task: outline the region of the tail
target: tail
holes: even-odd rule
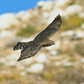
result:
[[[14,46],[13,50],[17,50],[22,49],[28,45],[30,45],[32,41],[28,42],[19,42]]]

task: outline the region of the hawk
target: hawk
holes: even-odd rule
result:
[[[51,40],[48,39],[52,36],[52,35],[58,31],[62,24],[62,20],[60,15],[58,13],[58,15],[53,21],[53,22],[48,25],[46,29],[45,29],[40,33],[36,36],[34,40],[29,42],[19,42],[14,46],[13,50],[17,50],[22,49],[21,54],[18,60],[17,61],[23,60],[24,59],[29,58],[33,56],[40,51],[42,47],[45,47],[50,46],[56,44]]]

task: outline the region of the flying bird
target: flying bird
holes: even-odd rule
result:
[[[16,61],[20,61],[24,59],[29,58],[33,56],[40,51],[42,47],[45,47],[50,46],[56,44],[51,40],[48,39],[52,36],[52,35],[58,31],[62,24],[62,20],[60,15],[58,13],[58,15],[53,21],[53,22],[48,25],[46,29],[45,29],[40,33],[36,36],[34,40],[29,42],[19,42],[14,46],[13,50],[17,50],[22,49],[21,52],[21,54],[18,60]]]

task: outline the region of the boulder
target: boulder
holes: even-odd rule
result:
[[[28,69],[27,67],[27,72],[30,73],[39,73],[43,71],[44,65],[40,63],[38,63],[31,65]]]

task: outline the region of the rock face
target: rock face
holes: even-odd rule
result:
[[[29,19],[31,15],[29,11],[20,11],[22,12],[18,12],[16,15],[16,17],[22,21],[23,22],[29,21],[27,20]]]
[[[47,19],[47,24],[49,24],[56,16],[56,15],[60,14],[65,17],[69,15],[76,14],[77,13],[81,13],[79,15],[80,17],[84,17],[84,15],[82,11],[83,11],[83,7],[82,6],[78,4],[74,4],[65,8],[65,10],[61,9],[60,7],[64,6],[65,5],[71,1],[69,0],[60,0],[56,1],[39,1],[37,4],[37,6],[33,11],[31,10],[18,12],[17,14],[10,13],[4,14],[0,16],[0,30],[6,29],[14,27],[18,27],[17,28],[21,26],[26,26],[28,22],[28,20],[31,20],[29,19],[35,15],[33,15],[34,13],[37,17],[38,15],[39,10],[36,8],[41,7],[42,7],[43,16],[40,17],[46,16],[47,17],[43,17]],[[75,10],[76,9],[78,10]]]
[[[4,38],[13,36],[12,32],[8,30],[3,30],[2,29],[0,38],[3,39]]]
[[[61,35],[62,37],[67,36],[72,36],[74,33],[74,31],[70,30],[68,31],[62,32]]]
[[[78,4],[73,4],[75,5],[70,5],[72,6],[67,7],[65,11],[67,15],[70,15],[81,12],[82,10],[83,12],[83,7],[82,6]],[[77,10],[76,11],[76,9],[77,9]],[[70,13],[70,11],[71,11],[71,12]]]
[[[52,1],[42,1],[38,2],[36,7],[33,9],[32,9],[25,11],[18,12],[17,14],[9,13],[1,15],[0,16],[0,84],[4,84],[7,80],[7,84],[20,84],[18,83],[25,84],[80,84],[78,83],[82,84],[82,81],[84,81],[84,37],[84,10],[83,6],[78,3],[74,3],[73,4],[74,0],[54,0]],[[17,62],[18,57],[19,58],[21,50],[17,51],[13,51],[13,46],[18,42],[27,42],[33,40],[36,35],[42,30],[50,23],[52,22],[52,20],[59,14],[61,15],[63,20],[63,24],[58,32],[49,39],[53,40],[55,43],[56,44],[49,47],[46,47],[42,48],[40,52],[33,57],[28,59],[25,59],[19,62]],[[36,32],[29,37],[24,37],[26,36],[20,37],[15,34],[22,28],[26,29],[27,25],[33,26],[36,28]],[[75,1],[80,1],[82,4],[82,1],[78,0]],[[74,18],[73,21],[70,17]],[[69,24],[67,24],[67,21],[69,21]],[[65,30],[61,30],[62,27]],[[74,80],[73,82],[73,78],[75,78]],[[31,33],[31,28],[30,31]],[[66,28],[67,26],[67,30]],[[53,83],[52,81],[53,79]]]
[[[43,53],[41,53],[41,54],[36,57],[35,56],[35,61],[40,62],[47,62],[47,59],[45,54]]]
[[[84,22],[81,26],[82,29],[84,29]]]
[[[6,29],[11,27],[14,26],[19,26],[20,24],[19,20],[17,19],[15,14],[7,13],[8,14],[4,14],[0,16],[0,30]]]
[[[31,65],[28,69],[27,67],[27,72],[30,73],[28,72],[33,73],[38,73],[43,71],[44,65],[39,63]]]

